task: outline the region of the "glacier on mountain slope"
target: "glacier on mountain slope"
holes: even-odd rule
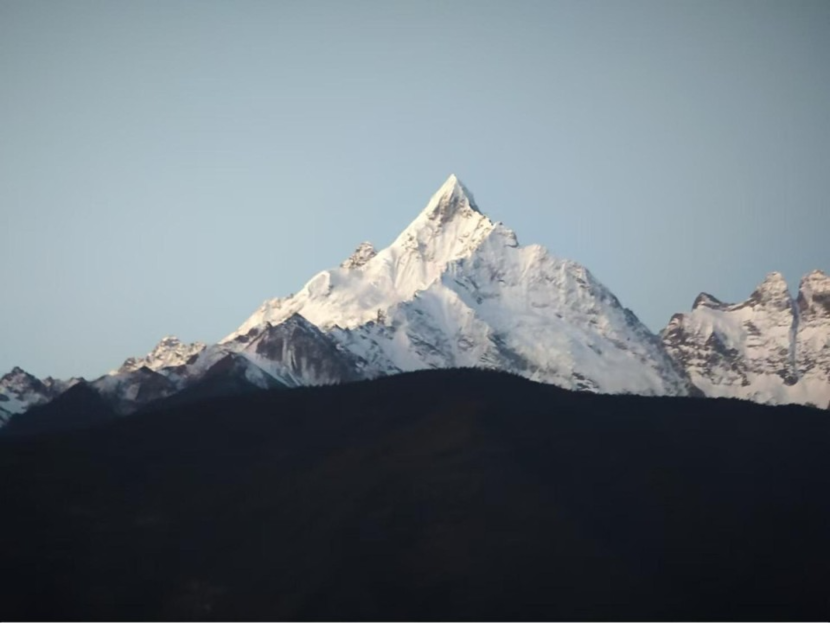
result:
[[[554,257],[538,245],[520,246],[514,232],[482,215],[471,194],[455,176],[450,176],[424,209],[390,246],[378,252],[365,243],[341,267],[319,273],[295,296],[266,301],[240,328],[222,341],[226,347],[251,330],[266,324],[275,325],[298,313],[363,362],[367,377],[428,367],[479,366],[511,370],[532,379],[593,391],[685,395],[691,387],[657,340],[584,266]]]

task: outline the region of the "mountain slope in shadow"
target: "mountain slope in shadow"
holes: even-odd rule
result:
[[[0,585],[3,619],[418,620],[650,620],[812,620],[828,618],[827,582],[830,578],[829,423],[826,412],[799,407],[767,407],[739,401],[597,395],[571,392],[498,373],[464,370],[420,372],[341,386],[254,393],[170,407],[77,431],[0,439],[0,545],[8,579]]]
[[[25,412],[14,415],[1,430],[3,435],[26,435],[65,431],[90,427],[115,419],[117,415],[101,396],[83,380],[45,404],[34,407]]]

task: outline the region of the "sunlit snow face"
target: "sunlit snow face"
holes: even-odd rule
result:
[[[297,313],[325,331],[365,362],[364,371],[370,375],[427,367],[480,366],[510,369],[532,378],[574,387],[604,391],[634,391],[644,393],[684,393],[687,387],[655,340],[630,312],[580,265],[551,256],[539,245],[520,247],[515,233],[483,215],[470,193],[455,176],[450,176],[424,209],[390,246],[376,253],[370,245],[362,245],[340,268],[319,273],[297,295],[267,303],[223,343],[231,345],[254,328],[268,324],[277,325]]]

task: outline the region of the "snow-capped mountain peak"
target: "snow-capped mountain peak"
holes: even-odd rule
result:
[[[407,300],[439,279],[449,263],[469,255],[497,228],[503,229],[481,213],[468,189],[452,174],[431,198],[426,206],[389,247],[375,253],[363,245],[338,268],[324,271],[312,278],[301,291],[291,297],[268,300],[235,332],[222,341],[228,342],[256,327],[269,323],[276,326],[297,312],[322,329],[329,330],[335,327],[353,328],[375,319],[379,311],[384,312],[394,305]],[[516,240],[510,231],[506,241]]]
[[[799,320],[795,337],[796,341],[794,362],[800,374],[800,383],[813,389],[806,400],[813,404],[830,409],[830,277],[820,270],[814,270],[803,277],[800,282],[796,306]]]
[[[479,244],[495,227],[494,223],[481,212],[469,190],[461,183],[455,175],[451,175],[431,198],[424,209],[389,247],[400,251],[418,253],[424,261],[442,265],[466,255]]]
[[[683,366],[693,383],[708,396],[736,397],[777,404],[792,403],[811,404],[824,407],[830,400],[830,280],[820,271],[812,271],[801,280],[797,302],[793,298],[783,276],[778,272],[770,273],[745,302],[725,305],[710,295],[700,294],[689,314],[676,314],[662,333],[664,345],[679,364]]]
[[[667,356],[657,338],[580,264],[551,256],[541,245],[519,246],[515,233],[484,215],[469,190],[452,174],[390,246],[373,255],[361,249],[339,268],[321,272],[293,297],[269,300],[223,343],[237,343],[268,325],[277,326],[298,313],[359,359],[365,376],[429,367],[477,366],[507,368],[538,380],[600,391],[629,391],[641,393],[687,393],[690,385]]]
[[[471,192],[455,174],[451,174],[447,179],[432,197],[423,212],[428,214],[447,213],[447,209],[461,209],[468,208],[476,212],[480,212],[478,207]]]
[[[793,302],[789,288],[783,276],[780,272],[772,272],[766,275],[764,280],[754,291],[749,298],[746,303],[752,306],[774,307],[783,310],[790,308]]]
[[[13,415],[24,412],[33,406],[44,403],[54,397],[54,392],[41,381],[16,365],[10,372],[0,377],[0,424],[4,423]]]
[[[11,371],[0,377],[0,383],[4,386],[9,386],[13,385],[18,386],[22,384],[27,384],[39,382],[37,378],[27,372],[18,366],[14,366]]]
[[[139,358],[131,357],[126,360],[119,369],[110,373],[114,374],[135,371],[143,367],[155,371],[165,368],[184,365],[190,361],[206,347],[205,343],[197,342],[186,344],[173,335],[164,336],[148,355]]]

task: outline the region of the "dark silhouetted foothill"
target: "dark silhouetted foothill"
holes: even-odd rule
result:
[[[830,455],[830,422],[825,411],[800,407],[768,407],[744,401],[597,395],[571,392],[501,373],[466,370],[423,371],[345,385],[218,397],[138,414],[72,432],[0,438],[0,549],[7,572],[0,588],[3,619],[64,620],[826,620],[830,614],[827,587],[830,576]],[[81,402],[63,407],[87,409],[81,397],[93,398],[83,387],[66,392]]]
[[[0,435],[22,435],[49,432],[56,432],[79,428],[84,428],[114,419],[117,417],[109,405],[85,382],[80,382],[67,390],[48,403],[34,407],[25,413],[13,416],[0,431]]]

